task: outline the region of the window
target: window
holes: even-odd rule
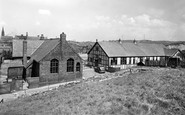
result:
[[[140,62],[143,62],[143,57],[140,57]]]
[[[67,72],[73,72],[74,70],[74,59],[71,58],[67,60]]]
[[[133,59],[133,64],[135,64],[135,60],[136,61],[134,56]]]
[[[59,61],[56,59],[52,59],[50,62],[50,73],[58,73],[58,68],[59,70],[58,64],[59,66]]]
[[[131,64],[131,59],[133,58],[129,57],[129,64]]]
[[[80,71],[80,64],[79,61],[76,65],[76,71]]]
[[[121,60],[121,64],[126,64],[126,57],[122,57]]]
[[[111,65],[117,65],[117,58],[111,58]]]

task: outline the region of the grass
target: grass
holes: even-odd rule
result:
[[[27,97],[18,99],[8,102],[6,102],[0,105],[0,114],[14,115],[25,114],[31,115],[34,114],[39,114],[47,115],[45,114],[62,115],[112,115],[169,115],[183,115],[185,112],[185,75],[184,70],[163,68],[152,68],[144,71],[127,75],[122,74],[121,72],[113,74],[104,74],[104,76],[112,75],[116,76],[119,75],[123,75],[123,77],[116,78],[100,82],[97,80],[89,82],[82,82],[78,84],[73,84],[65,86],[60,86],[58,89],[45,92]]]

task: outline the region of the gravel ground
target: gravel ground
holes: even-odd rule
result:
[[[185,69],[155,68],[139,68],[133,69],[132,74],[126,71],[122,71],[114,73],[97,74],[92,77],[85,79],[78,83],[71,83],[67,85],[48,91],[31,95],[33,96],[22,97],[12,101],[0,104],[0,114],[13,115],[18,115],[22,114],[31,115],[35,114],[38,115],[46,115],[50,114],[55,115],[184,115],[185,111]]]

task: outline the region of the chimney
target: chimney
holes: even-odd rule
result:
[[[96,42],[98,42],[98,39],[96,39]]]
[[[26,40],[28,36],[27,32],[26,34],[26,37],[23,41],[23,66],[26,67],[27,63],[27,40]]]
[[[28,32],[26,32],[26,39],[28,36]]]
[[[45,39],[44,38],[44,34],[41,34],[40,39],[41,40]]]
[[[66,35],[63,31],[61,35],[60,33],[60,42],[64,43],[66,40]]]

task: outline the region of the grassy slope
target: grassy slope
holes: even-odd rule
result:
[[[185,113],[185,75],[184,70],[171,69],[171,70],[163,68],[158,69],[156,68],[144,72],[134,73],[127,76],[122,77],[109,80],[101,82],[95,82],[81,83],[74,85],[66,86],[62,86],[58,89],[39,94],[33,96],[22,98],[9,102],[0,105],[0,114],[14,115],[23,114],[44,114],[42,115],[50,114],[59,115],[63,114],[65,115],[76,114],[80,115],[87,114],[95,115],[99,114],[103,114],[110,115],[108,114],[123,115],[142,115],[146,114],[153,115],[170,115],[181,114]]]

